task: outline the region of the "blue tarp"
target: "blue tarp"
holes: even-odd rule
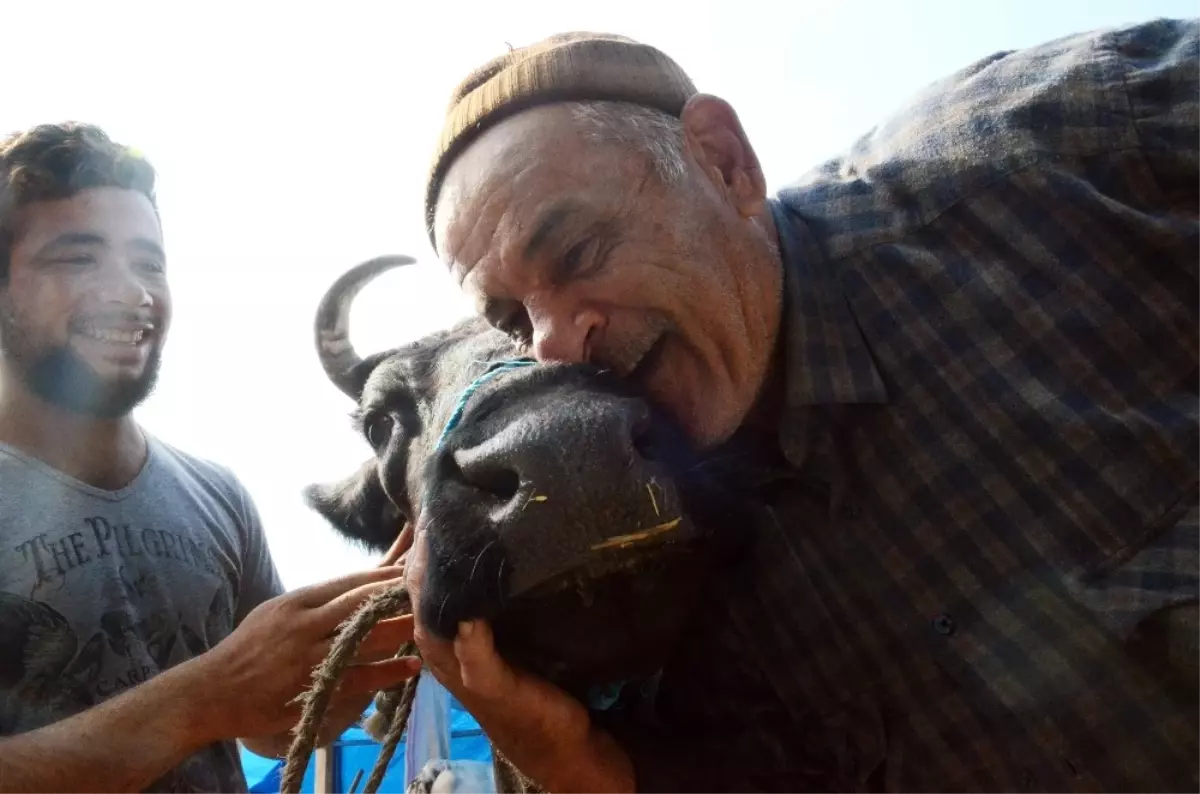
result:
[[[334,792],[348,793],[357,773],[362,769],[362,775],[358,785],[360,791],[378,756],[380,746],[359,727],[351,727],[332,746]],[[466,760],[491,762],[491,751],[487,740],[478,724],[457,701],[451,699],[451,760]],[[278,792],[283,762],[278,760],[263,758],[240,747],[243,766],[250,792]],[[403,777],[406,736],[398,746],[380,788],[380,792],[400,792],[404,790]],[[315,763],[315,757],[309,761],[300,791],[310,794],[314,791]],[[363,717],[375,712],[373,703]]]

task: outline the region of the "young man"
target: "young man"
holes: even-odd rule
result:
[[[615,708],[593,713],[497,659],[486,624],[463,626],[454,644],[437,643],[416,627],[423,658],[511,761],[548,790],[1197,790],[1197,413],[1200,65],[1196,21],[1157,20],[985,57],[921,91],[899,114],[777,196],[769,196],[751,144],[729,104],[701,93],[666,54],[619,36],[562,35],[505,54],[471,73],[453,94],[429,182],[426,221],[436,250],[485,315],[544,361],[591,361],[638,382],[703,444],[716,446],[736,433],[761,433],[779,454],[758,463],[778,472],[746,560],[727,560],[689,642],[651,686],[628,686]],[[409,581],[419,604],[425,544],[419,529]]]
[[[367,596],[397,579],[393,554],[378,568],[284,594],[251,498],[230,470],[174,448],[144,431],[129,415],[154,385],[171,320],[171,300],[152,167],[91,125],[39,125],[0,144],[0,791],[245,791],[235,736],[252,749],[269,756],[284,753],[299,710],[289,702],[310,683],[311,668],[324,657],[333,631]],[[334,737],[360,715],[374,689],[404,681],[417,670],[413,659],[387,659],[412,632],[408,622],[396,619],[375,632],[335,698],[338,705],[324,738]]]

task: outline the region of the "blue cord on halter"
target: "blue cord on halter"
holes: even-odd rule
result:
[[[505,371],[535,365],[537,361],[527,358],[506,361],[494,362],[487,370],[464,389],[460,396],[453,412],[446,424],[437,442],[436,449],[441,448],[447,436],[460,422],[468,401],[475,391],[486,381]]]
[[[536,359],[522,358],[505,361],[494,362],[487,370],[468,385],[460,395],[455,407],[438,440],[436,449],[441,449],[448,434],[460,423],[468,400],[483,383],[500,374],[511,370],[536,365]],[[596,710],[607,710],[616,702],[624,685],[623,681],[595,687],[587,693],[588,706]]]

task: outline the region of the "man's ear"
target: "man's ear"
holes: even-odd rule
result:
[[[766,196],[766,184],[759,161],[732,106],[724,100],[708,94],[695,94],[684,106],[681,115],[687,145],[693,156],[717,187],[722,190],[743,217],[752,217],[763,213]]]
[[[406,518],[387,496],[380,479],[377,461],[372,459],[363,464],[353,475],[333,483],[310,485],[304,489],[303,496],[307,505],[320,514],[342,535],[359,542],[375,552],[383,552],[389,549],[403,528]]]

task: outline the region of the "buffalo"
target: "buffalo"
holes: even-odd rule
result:
[[[710,573],[730,545],[738,503],[727,483],[729,454],[700,455],[670,418],[608,370],[592,365],[532,364],[508,336],[475,316],[407,345],[361,357],[348,341],[349,306],[362,288],[383,271],[415,262],[407,256],[384,256],[355,265],[332,284],[318,305],[314,331],[320,362],[332,383],[355,402],[354,424],[372,452],[357,471],[338,482],[312,485],[304,491],[305,501],[344,536],[378,553],[388,549],[406,523],[428,528],[431,558],[419,615],[435,635],[450,639],[463,619],[491,620],[500,654],[583,699],[594,688],[654,675],[686,628]]]

